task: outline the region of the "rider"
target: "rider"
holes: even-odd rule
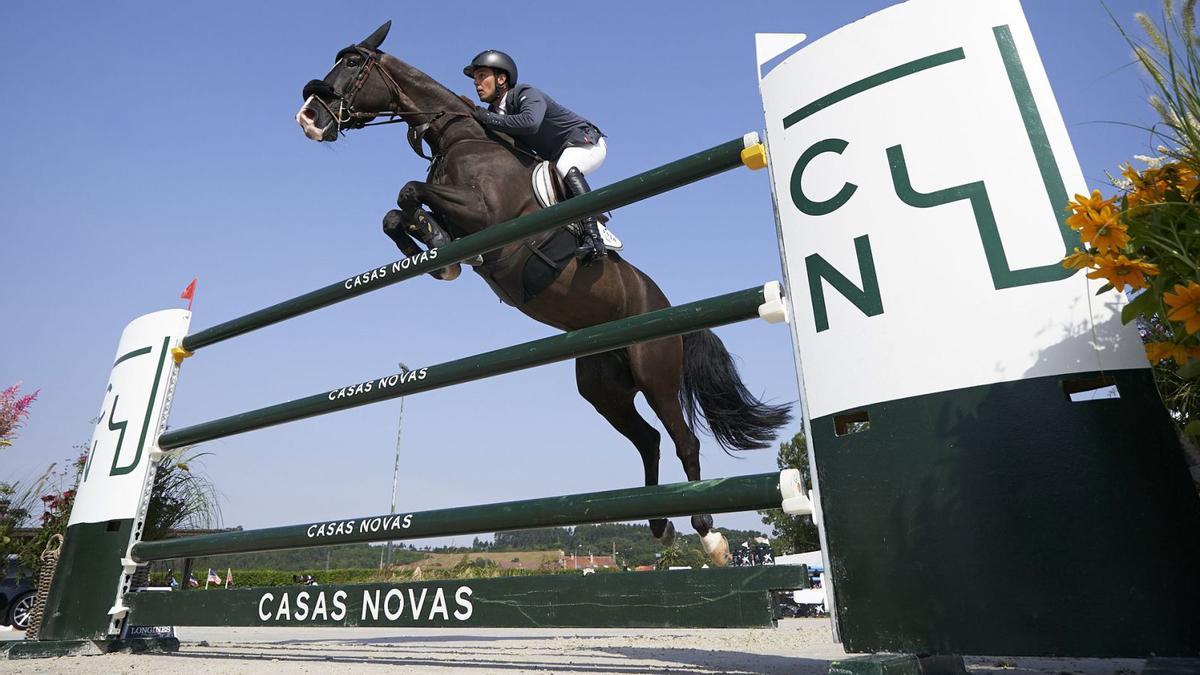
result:
[[[462,72],[473,79],[478,97],[488,108],[476,108],[472,114],[485,128],[510,135],[524,148],[552,161],[572,197],[587,193],[590,189],[584,177],[603,163],[607,152],[604,136],[597,127],[529,84],[518,83],[516,64],[508,54],[496,50],[486,50],[477,55]],[[582,243],[576,253],[587,262],[606,255],[597,216],[589,216],[581,221]]]

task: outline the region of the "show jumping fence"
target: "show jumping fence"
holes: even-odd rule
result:
[[[641,519],[685,516],[700,512],[721,513],[779,508],[784,500],[800,496],[798,472],[793,470],[755,475],[598,492],[411,513],[389,514],[342,519],[332,525],[327,521],[247,531],[238,531],[138,543],[133,547],[132,558],[139,563],[171,559],[338,544],[413,539]]]
[[[133,593],[129,582],[138,565],[154,560],[359,542],[368,542],[783,507],[789,513],[811,513],[811,506],[794,471],[475,506],[357,518],[152,542],[140,541],[156,459],[170,450],[260,428],[757,317],[773,322],[787,320],[780,287],[777,282],[390,376],[163,433],[181,361],[195,350],[473,257],[593,214],[623,206],[740,166],[765,167],[765,151],[754,133],[551,207],[192,334],[186,334],[190,313],[174,310],[147,315],[130,324],[122,338],[104,406],[115,405],[116,396],[145,401],[146,413],[133,462],[122,467],[124,426],[106,476],[94,449],[73,512],[60,570],[50,594],[38,645],[9,648],[9,655],[72,652],[81,641],[101,641],[109,649],[125,646],[130,623],[167,625],[690,626],[771,626],[776,618],[771,590],[807,587],[807,571],[804,567],[746,568],[586,577],[568,575],[339,586],[242,589],[219,593]],[[98,424],[93,449],[113,431],[111,418]]]

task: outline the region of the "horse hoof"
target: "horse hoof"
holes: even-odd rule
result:
[[[440,280],[447,281],[452,281],[458,278],[461,273],[461,266],[459,263],[455,263],[446,267],[430,272],[431,275]]]
[[[676,539],[677,533],[675,528],[672,522],[668,520],[666,527],[662,535],[658,537],[659,540],[664,547],[669,547],[673,545]]]
[[[725,536],[714,530],[700,538],[705,551],[714,566],[721,567],[726,566],[730,559],[730,555],[728,542]]]

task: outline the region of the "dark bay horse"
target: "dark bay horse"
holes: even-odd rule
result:
[[[406,256],[421,252],[413,238],[433,247],[540,208],[530,184],[534,161],[488,133],[469,116],[473,105],[409,64],[378,50],[391,26],[389,21],[360,43],[338,51],[334,67],[323,80],[312,80],[304,89],[305,102],[296,117],[309,139],[334,142],[345,129],[360,128],[377,117],[399,118],[410,126],[409,141],[419,153],[424,139],[435,156],[427,182],[409,181],[399,192],[398,207],[384,218],[384,231]],[[745,388],[728,353],[716,335],[707,330],[576,359],[577,390],[620,433],[635,445],[643,461],[646,485],[658,484],[660,433],[636,411],[634,397],[641,392],[669,435],[689,481],[700,480],[699,441],[692,429],[704,425],[727,451],[767,447],[790,417],[786,406],[765,405]],[[571,257],[554,281],[530,300],[514,302],[493,285],[498,295],[533,319],[565,332],[669,307],[667,297],[647,275],[614,253],[585,265]],[[712,529],[712,515],[702,514],[690,518],[710,558],[718,565],[726,564],[729,551],[724,537]],[[528,250],[522,242],[485,254],[481,275]],[[653,535],[668,544],[676,534],[669,520],[650,520]],[[439,278],[458,276],[455,266]]]

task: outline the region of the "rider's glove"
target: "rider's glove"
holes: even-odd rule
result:
[[[490,112],[484,108],[475,108],[471,113],[472,117],[482,125],[487,126],[488,119]]]

